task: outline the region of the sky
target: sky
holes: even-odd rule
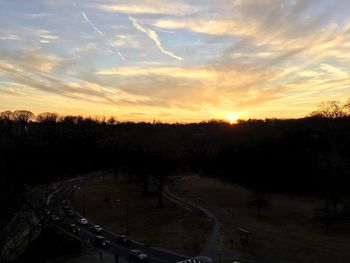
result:
[[[333,100],[345,101],[350,97],[350,1],[344,0],[170,0],[0,0],[0,111],[22,109],[30,110],[36,114],[49,111],[64,114],[98,115],[115,116],[122,121],[196,122],[209,119],[288,118],[303,117],[317,108],[321,102]]]

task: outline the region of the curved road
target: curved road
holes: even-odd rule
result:
[[[128,257],[129,250],[137,248],[143,251],[149,255],[149,262],[153,263],[154,262],[161,263],[172,262],[176,262],[184,260],[190,258],[189,256],[181,255],[171,251],[153,247],[148,246],[139,242],[131,241],[129,245],[123,246],[117,244],[116,239],[120,236],[105,229],[104,228],[102,235],[107,239],[111,241],[111,246],[103,250],[110,253],[119,255],[119,256],[127,259]],[[61,218],[65,218],[65,213],[64,209],[60,205],[62,200],[68,200],[73,190],[73,184],[79,184],[83,181],[89,179],[90,175],[77,177],[74,181],[70,180],[66,182],[61,184],[61,185],[53,196],[50,204],[49,209],[55,211]],[[84,226],[79,226],[81,230],[78,235],[80,239],[88,244],[93,245],[95,238],[96,234],[90,231],[90,227],[95,224],[89,220],[89,224]],[[76,223],[82,217],[79,213],[72,208],[75,213],[73,217],[66,218],[71,222]],[[64,227],[65,227],[63,223],[59,224]]]
[[[221,224],[218,216],[213,213],[207,209],[200,206],[199,205],[181,198],[172,193],[166,185],[164,192],[167,198],[177,203],[182,206],[187,207],[191,207],[199,210],[208,217],[212,220],[213,224],[212,236],[206,246],[201,250],[200,256],[204,256],[209,257],[215,260],[228,259],[239,259],[240,255],[238,252],[224,248],[221,248],[220,243],[220,238]]]

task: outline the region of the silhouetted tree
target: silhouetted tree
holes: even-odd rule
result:
[[[11,111],[3,111],[5,112],[1,112],[0,116],[1,120],[6,121],[8,121],[13,120],[14,116],[13,112]]]
[[[59,118],[59,114],[50,112],[43,112],[45,113],[40,113],[40,114],[36,116],[36,120],[39,122],[44,123],[56,123],[57,119]]]
[[[29,122],[29,121],[35,117],[35,116],[32,112],[25,110],[17,110],[13,112],[13,116],[14,120],[21,123],[25,123],[25,124]]]
[[[319,105],[319,109],[311,114],[314,117],[320,118],[323,124],[322,127],[322,134],[325,140],[325,145],[324,150],[321,155],[323,166],[327,173],[326,182],[326,189],[328,197],[331,200],[334,212],[337,216],[338,210],[338,206],[342,193],[342,183],[340,178],[344,169],[344,163],[345,159],[344,152],[344,148],[348,137],[343,126],[343,122],[349,115],[349,103],[342,103],[338,101],[329,101]]]
[[[17,123],[18,127],[18,132],[21,136],[25,134],[26,132],[28,122],[34,118],[35,116],[32,112],[25,110],[17,110],[13,112],[13,118],[16,123]]]

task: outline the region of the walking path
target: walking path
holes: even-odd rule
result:
[[[164,190],[165,196],[170,200],[186,208],[191,207],[199,210],[212,220],[213,224],[212,236],[206,246],[201,251],[199,256],[204,256],[212,258],[215,261],[223,259],[230,259],[234,260],[240,258],[240,253],[236,251],[220,247],[220,234],[221,224],[218,216],[213,213],[207,209],[200,206],[192,202],[186,200],[174,194],[169,190],[167,185]]]

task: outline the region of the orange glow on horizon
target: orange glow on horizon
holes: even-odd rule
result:
[[[236,124],[239,118],[237,114],[235,113],[231,113],[231,114],[226,117],[228,118],[226,118],[231,125]]]

